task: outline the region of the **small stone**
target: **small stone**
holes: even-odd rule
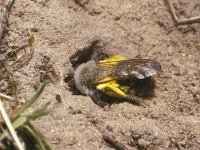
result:
[[[56,96],[56,101],[59,103],[63,102],[62,101],[61,97],[58,93]]]
[[[109,131],[113,131],[113,127],[109,125],[106,125],[106,129]]]
[[[80,114],[82,114],[82,111],[79,109],[75,109],[71,106],[69,106],[68,109],[69,109],[69,113],[73,115]]]
[[[193,93],[191,94],[196,94],[198,91],[198,86],[194,86],[190,88],[190,91]]]
[[[139,139],[138,142],[139,146],[143,148],[148,147],[146,146],[150,145],[150,142],[149,142],[144,139]]]

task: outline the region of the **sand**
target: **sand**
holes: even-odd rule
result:
[[[27,35],[27,29],[33,28],[38,32],[35,32],[35,52],[32,59],[29,64],[22,68],[15,71],[14,76],[18,85],[18,97],[21,102],[30,97],[45,79],[52,79],[53,83],[46,87],[44,92],[37,102],[34,106],[35,108],[50,100],[52,113],[33,122],[52,142],[56,149],[63,150],[69,149],[78,150],[84,149],[91,150],[97,149],[102,150],[111,150],[116,148],[104,141],[102,136],[105,132],[111,133],[120,138],[120,142],[124,143],[132,149],[191,149],[195,150],[200,149],[200,58],[200,24],[196,24],[176,26],[173,21],[164,2],[160,0],[137,0],[133,1],[129,0],[69,0],[16,0],[12,8],[9,19],[9,31],[5,40],[11,45],[23,40]],[[162,71],[155,77],[156,83],[155,96],[144,100],[148,107],[142,107],[125,102],[121,103],[112,104],[109,109],[104,109],[93,102],[90,97],[79,95],[73,95],[64,80],[67,75],[73,68],[69,58],[77,52],[82,50],[87,47],[95,40],[99,40],[103,49],[109,53],[119,54],[129,59],[138,58],[144,58],[153,59],[159,62],[162,66]],[[184,18],[200,15],[200,4],[198,0],[186,1],[188,0],[173,0],[174,6],[179,18]]]

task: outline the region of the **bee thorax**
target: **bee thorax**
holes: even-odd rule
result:
[[[96,67],[96,65],[95,61],[89,61],[89,62],[81,64],[76,70],[74,74],[74,80],[76,88],[81,92],[81,94],[85,95],[89,95],[90,90],[89,90],[92,83],[91,80],[92,82],[93,74],[95,73],[93,73]]]

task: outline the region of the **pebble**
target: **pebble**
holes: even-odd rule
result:
[[[138,142],[139,146],[144,148],[148,146],[149,144],[150,146],[150,142],[149,142],[144,139],[139,139]]]

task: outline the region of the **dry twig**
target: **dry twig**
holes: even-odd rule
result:
[[[169,11],[172,17],[172,18],[176,25],[193,24],[191,23],[200,23],[200,16],[188,18],[188,19],[179,20],[171,3],[170,4],[170,0],[164,0],[165,3],[168,8]]]
[[[102,134],[104,140],[111,144],[118,150],[135,150],[135,148],[129,146],[124,138],[123,140],[122,137],[118,136],[118,135],[113,133],[113,132],[104,131]]]
[[[6,27],[7,27],[8,23],[8,18],[9,14],[12,4],[14,1],[15,0],[0,0],[0,39],[2,38]]]

